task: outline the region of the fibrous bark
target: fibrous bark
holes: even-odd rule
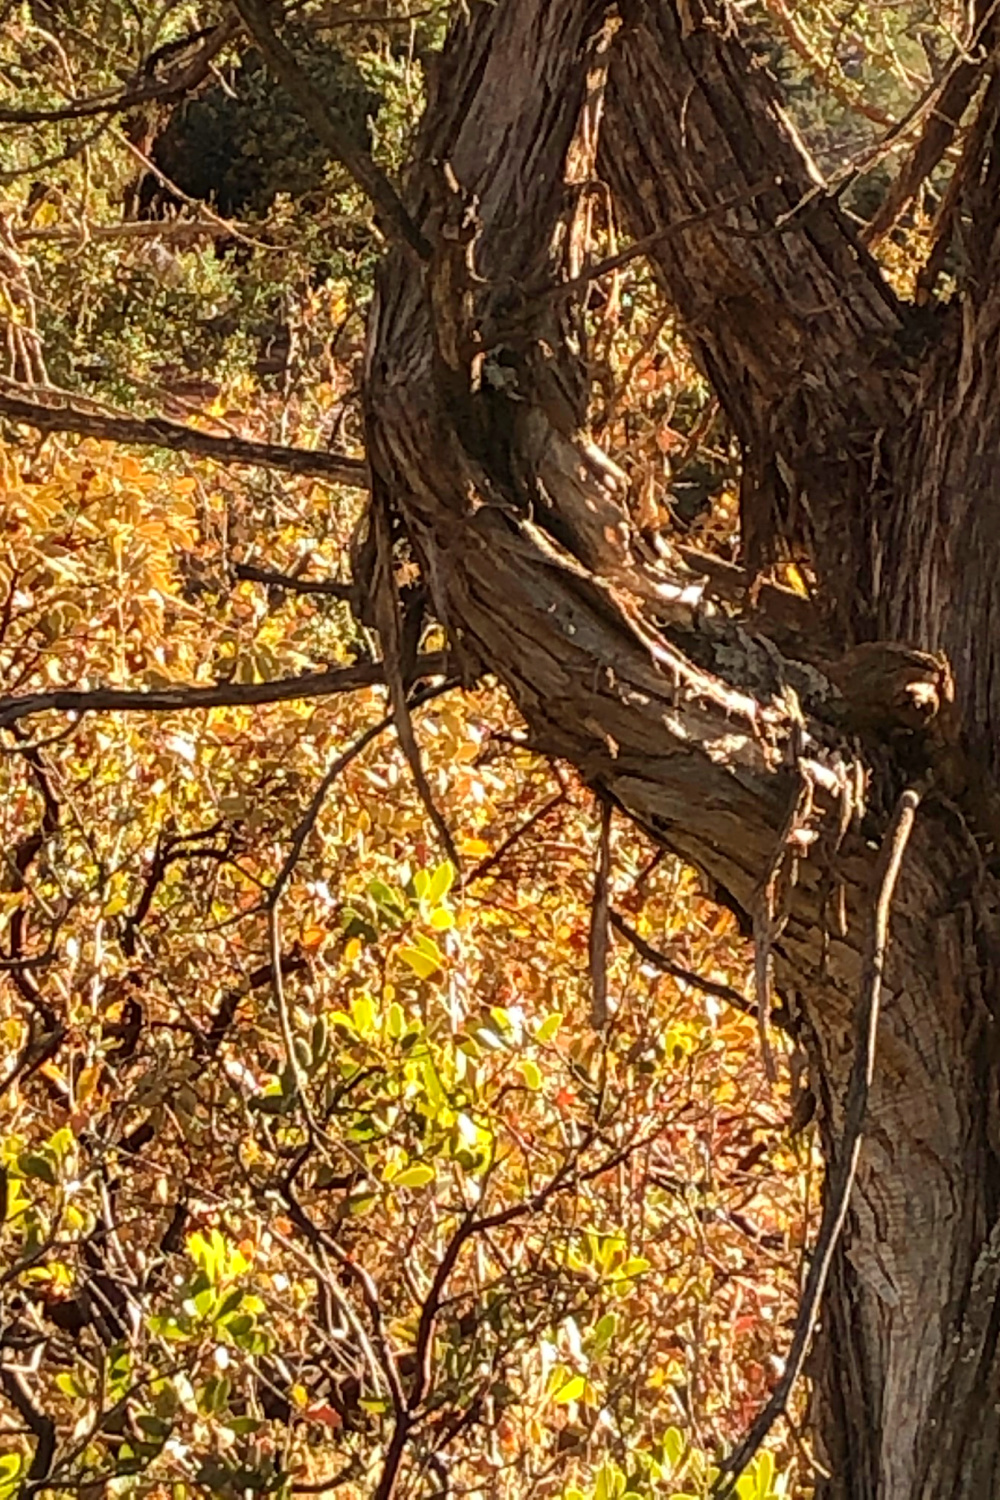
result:
[[[453,644],[471,667],[492,669],[512,692],[538,745],[575,763],[594,789],[708,874],[729,904],[756,918],[767,879],[780,867],[787,920],[774,942],[777,972],[809,1057],[828,1156],[839,1142],[873,858],[889,795],[914,776],[928,789],[900,880],[862,1164],[825,1309],[814,1399],[818,1448],[832,1474],[819,1488],[827,1500],[979,1500],[1000,1488],[996,1294],[1000,1280],[1000,1189],[996,1054],[1000,893],[990,859],[993,747],[1000,722],[996,621],[999,531],[991,519],[1000,444],[996,125],[989,91],[968,187],[975,231],[961,310],[920,318],[899,300],[813,176],[764,75],[755,73],[723,16],[666,0],[613,13],[584,0],[475,2],[452,30],[433,89],[406,206],[433,253],[424,267],[400,249],[383,264],[372,318],[366,385],[368,454],[376,502],[401,520]],[[690,572],[645,557],[628,524],[625,475],[590,441],[585,424],[587,384],[580,305],[559,283],[579,274],[597,158],[633,235],[664,234],[649,257],[745,449],[744,524],[752,557],[803,550],[819,578],[824,636],[767,635],[767,609],[741,617]],[[917,663],[881,719],[851,722],[851,673],[816,669],[830,636],[842,647],[889,638],[926,654],[887,649],[886,682]],[[906,714],[951,676],[927,654],[946,650],[955,676],[957,722],[917,728]],[[856,797],[859,768],[870,774],[867,808]],[[879,652],[847,659],[870,676]]]

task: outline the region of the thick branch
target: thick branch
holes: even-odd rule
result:
[[[600,161],[631,234],[642,239],[700,212],[702,219],[681,236],[650,240],[649,259],[743,445],[745,460],[741,495],[744,545],[752,567],[780,554],[783,546],[810,547],[825,566],[832,559],[844,576],[830,579],[832,597],[845,598],[867,580],[863,559],[843,547],[863,519],[853,510],[862,475],[879,477],[871,462],[877,434],[901,430],[904,393],[899,386],[894,343],[904,318],[897,300],[833,200],[823,192],[763,70],[753,70],[739,41],[710,3],[683,7],[663,0],[631,12],[612,62]],[[704,211],[749,191],[769,172],[779,185],[717,219]]]
[[[355,585],[331,580],[311,580],[246,563],[235,563],[232,570],[235,577],[241,580],[257,582],[286,592],[329,597],[342,601],[350,601],[358,595]]]

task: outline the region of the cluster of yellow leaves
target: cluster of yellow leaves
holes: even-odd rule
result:
[[[2,1248],[24,1325],[38,1336],[31,1395],[57,1424],[56,1492],[108,1479],[178,1496],[314,1483],[350,1465],[340,1494],[371,1495],[393,1430],[392,1378],[412,1391],[418,1347],[429,1371],[405,1464],[414,1486],[447,1432],[447,1464],[468,1492],[496,1497],[701,1493],[714,1449],[734,1440],[765,1396],[793,1302],[809,1155],[784,1137],[785,1105],[763,1083],[753,1022],[646,968],[626,944],[616,944],[609,970],[614,1022],[601,1037],[589,1029],[588,929],[597,828],[588,793],[532,755],[499,692],[446,696],[416,715],[429,781],[464,861],[458,873],[438,853],[404,759],[387,735],[350,763],[320,809],[277,913],[283,983],[275,983],[265,897],[326,766],[385,710],[385,690],[374,687],[341,700],[29,722],[43,749],[0,760],[0,831],[16,871],[26,840],[45,830],[0,902],[0,941],[41,966],[3,979],[0,1022],[14,1062],[0,1127],[9,1188]],[[2,656],[6,690],[207,676],[266,645],[271,677],[348,654],[340,605],[227,584],[219,558],[219,515],[234,512],[234,486],[212,474],[68,442],[5,457]],[[641,933],[683,963],[743,986],[745,945],[681,865],[659,858],[624,826],[615,830],[614,899]],[[303,482],[275,541],[275,567],[316,541],[316,486]],[[478,1221],[452,1260],[427,1340],[421,1318],[458,1234]],[[14,1443],[0,1494],[15,1492],[25,1447]],[[746,1494],[783,1494],[770,1469]],[[50,1035],[53,1044],[37,1063],[32,1042]]]

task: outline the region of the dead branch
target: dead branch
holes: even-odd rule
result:
[[[996,2],[986,6],[980,5],[974,37],[966,55],[958,55],[953,59],[933,108],[928,116],[922,133],[892,184],[880,209],[867,227],[863,236],[867,244],[874,246],[891,230],[916,196],[922,185],[938,165],[951,145],[960,127],[962,118],[983,75],[995,30]],[[982,57],[970,55],[975,48],[981,49]]]
[[[466,878],[466,886],[487,876],[504,858],[509,851],[529,832],[551,812],[567,800],[566,790],[561,790],[528,817],[521,825],[505,838],[493,853],[485,857]]]
[[[313,581],[296,576],[258,567],[252,564],[236,563],[231,570],[237,579],[256,582],[291,593],[331,597],[339,600],[350,601],[356,597],[357,591],[355,585],[331,580],[319,580]]]
[[[372,590],[377,626],[398,739],[406,757],[419,795],[446,854],[456,869],[460,869],[460,859],[449,828],[435,801],[423,764],[413,727],[408,698],[408,684],[412,677],[409,663],[405,660],[404,629],[393,568],[391,523],[386,497],[376,490],[371,510],[371,519],[375,542],[375,569]]]
[[[354,665],[258,683],[219,682],[204,686],[186,685],[157,689],[62,689],[0,698],[0,728],[32,716],[51,711],[85,714],[97,712],[164,712],[219,707],[250,706],[330,696],[385,682],[383,662],[361,662]],[[434,652],[419,657],[415,665],[415,676],[440,676],[447,671],[450,658],[447,652]]]
[[[312,450],[208,434],[161,417],[141,418],[82,407],[70,394],[47,389],[41,393],[0,376],[0,415],[45,432],[69,432],[106,441],[164,448],[224,463],[247,463],[361,489],[368,488],[368,472],[366,462]]]
[[[607,972],[609,935],[610,838],[612,805],[609,800],[602,804],[598,858],[595,873],[589,934],[589,958],[592,990],[591,1023],[595,1031],[602,1031],[608,1023],[608,976]]]
[[[633,946],[641,958],[652,967],[710,996],[724,1001],[748,1016],[757,1017],[758,1007],[730,985],[708,978],[670,959],[640,936],[618,911],[611,909],[609,913],[609,924]]]

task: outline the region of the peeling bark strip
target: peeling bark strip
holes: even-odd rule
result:
[[[843,1135],[874,855],[892,793],[916,772],[931,781],[900,881],[863,1152],[824,1307],[815,1406],[825,1500],[973,1500],[1000,1493],[995,1245],[1000,1205],[997,1026],[1000,890],[979,844],[994,773],[976,749],[999,729],[996,609],[1000,532],[986,503],[997,473],[998,208],[995,123],[983,127],[970,187],[974,284],[962,333],[945,312],[924,333],[812,176],[761,73],[753,72],[729,26],[710,9],[660,0],[625,6],[620,24],[586,0],[474,0],[451,29],[405,195],[408,213],[433,250],[425,267],[396,249],[382,266],[370,329],[366,395],[368,454],[376,500],[400,516],[453,645],[473,672],[486,665],[505,681],[541,745],[574,762],[604,798],[707,872],[730,903],[750,912],[801,777],[809,779],[817,836],[801,866],[774,952],[777,984],[802,998],[795,1019],[809,1054],[829,1161]],[[928,653],[949,647],[965,732],[958,746],[906,720],[906,704],[890,703],[860,726],[874,774],[871,809],[858,806],[850,691],[809,666],[823,646],[806,636],[786,655],[707,598],[696,608],[685,576],[645,562],[626,522],[624,477],[588,437],[579,307],[551,289],[581,273],[586,192],[599,143],[601,169],[634,236],[657,235],[647,251],[745,448],[745,531],[760,558],[788,544],[808,551],[840,646],[894,635]],[[846,931],[827,932],[833,888],[843,888]],[[897,680],[900,650],[889,645],[882,680]]]

